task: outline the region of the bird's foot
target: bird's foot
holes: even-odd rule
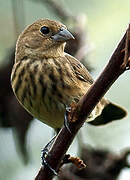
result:
[[[53,173],[54,175],[58,175],[57,174],[56,170],[52,168],[46,160],[46,156],[47,156],[52,145],[56,137],[55,135],[44,148],[42,151],[41,160],[42,158],[42,164],[43,166],[47,166]]]

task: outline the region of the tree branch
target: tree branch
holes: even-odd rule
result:
[[[76,21],[76,17],[74,16],[68,11],[64,8],[63,7],[61,4],[61,1],[59,4],[59,1],[53,0],[42,0],[42,2],[44,2],[53,10],[55,14],[63,20],[63,21],[72,20]]]
[[[99,101],[109,89],[110,87],[123,72],[128,68],[130,68],[129,55],[130,57],[130,25],[120,42],[110,59],[107,65],[101,74],[85,95],[81,99],[78,104],[75,105],[75,104],[71,106],[71,112],[68,113],[69,125],[69,127],[71,131],[71,133],[64,127],[62,128],[57,137],[49,153],[46,157],[46,162],[53,168],[57,171],[59,170],[61,161],[63,158],[78,131],[81,127],[90,113],[91,113],[94,108]],[[52,179],[54,175],[50,169],[46,166],[40,168],[40,170],[38,174],[35,179],[36,180],[50,180]]]

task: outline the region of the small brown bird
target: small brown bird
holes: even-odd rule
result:
[[[64,119],[64,114],[67,106],[69,106],[73,102],[78,102],[81,97],[85,94],[93,83],[93,80],[87,69],[76,59],[68,54],[64,52],[65,45],[68,40],[74,38],[72,34],[67,30],[66,26],[56,21],[54,21],[47,19],[38,20],[24,30],[19,37],[16,45],[15,64],[14,64],[11,76],[11,81],[13,90],[18,100],[22,106],[36,118],[55,129],[55,130],[62,127]],[[126,111],[122,108],[109,102],[109,101],[104,98],[102,98],[90,115],[86,121],[93,121],[94,125],[104,124],[115,119],[121,119],[126,115]]]

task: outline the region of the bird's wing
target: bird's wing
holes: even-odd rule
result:
[[[83,64],[80,63],[77,59],[70,55],[66,53],[65,56],[69,62],[73,69],[77,77],[77,78],[81,80],[90,83],[88,84],[93,84],[94,80],[92,78],[90,74]]]

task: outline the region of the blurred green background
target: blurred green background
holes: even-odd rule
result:
[[[101,0],[81,0],[83,1],[75,0],[59,0],[58,3],[62,2],[67,10],[72,12],[73,15],[82,14],[86,14],[87,18],[86,23],[86,31],[89,35],[89,40],[92,47],[91,53],[89,55],[89,60],[92,65],[95,69],[93,73],[93,77],[96,78],[107,62],[109,58],[125,31],[129,23],[130,19],[130,0],[111,0],[107,1]],[[30,161],[28,165],[24,165],[21,159],[16,151],[12,131],[12,129],[4,129],[0,128],[0,180],[12,180],[33,179],[37,173],[41,162],[40,155],[42,147],[51,139],[52,135],[52,129],[40,122],[35,120],[32,124],[29,130],[27,139],[28,143],[28,150],[30,154]],[[106,95],[109,99],[121,105],[126,108],[128,112],[128,116],[121,121],[117,121],[102,127],[93,127],[85,124],[82,130],[84,141],[87,144],[89,144],[95,147],[107,148],[113,151],[119,152],[123,149],[130,146],[130,88],[129,84],[130,80],[130,72],[126,72],[117,80]],[[0,0],[0,60],[5,56],[9,48],[15,43],[16,37],[14,22],[12,3],[13,0]],[[40,3],[39,1],[23,0],[24,9],[23,20],[26,22],[20,28],[21,30],[27,25],[40,18],[49,18],[59,20],[45,5]],[[130,170],[126,169],[121,174],[117,180],[123,180],[130,179]],[[75,155],[77,148],[77,144],[76,139],[74,143],[71,147],[70,152]],[[20,0],[16,1],[21,5]]]

